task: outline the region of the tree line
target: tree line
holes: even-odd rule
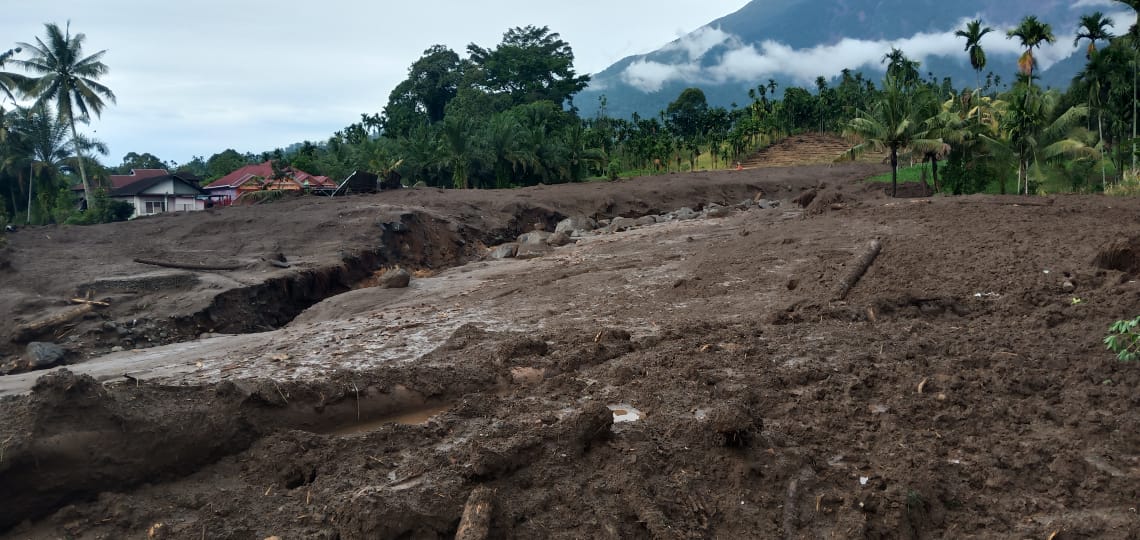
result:
[[[986,191],[1033,193],[1044,186],[1087,191],[1110,189],[1135,168],[1136,127],[1137,30],[1134,24],[1124,36],[1111,35],[1113,21],[1099,12],[1081,17],[1076,44],[1086,43],[1086,65],[1065,92],[1037,85],[1037,49],[1056,40],[1051,27],[1031,15],[1006,34],[1025,48],[1011,86],[1003,88],[1001,76],[985,72],[986,58],[981,39],[995,30],[973,20],[957,33],[977,77],[970,86],[957,88],[950,79],[921,74],[921,65],[896,48],[883,57],[887,75],[880,83],[847,69],[832,81],[820,76],[811,87],[782,87],[774,80],[760,82],[747,93],[748,101],[725,108],[710,106],[700,88],[687,88],[664,110],[650,117],[610,118],[603,95],[593,116],[581,116],[573,100],[591,78],[575,73],[573,48],[547,27],[510,28],[492,49],[470,44],[462,55],[440,44],[429,48],[410,67],[379,113],[367,114],[323,141],[308,141],[257,155],[228,150],[180,165],[147,153],[129,152],[118,166],[104,166],[105,145],[80,133],[76,126],[92,121],[115,96],[97,80],[108,71],[100,52],[84,56],[84,36],[48,23],[45,36],[0,55],[0,91],[15,103],[21,96],[32,103],[0,112],[0,218],[33,223],[106,220],[113,217],[104,194],[106,175],[141,168],[164,168],[192,173],[207,182],[247,164],[268,160],[316,174],[342,179],[355,170],[401,174],[406,183],[451,188],[502,188],[733,166],[761,147],[790,134],[812,131],[842,133],[853,143],[847,158],[869,151],[885,152],[896,171],[901,163],[929,163],[934,190],[956,194]],[[97,212],[76,213],[67,190],[72,183],[84,184],[86,207]],[[24,68],[24,75],[5,70],[5,64]]]

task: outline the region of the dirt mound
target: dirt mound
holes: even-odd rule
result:
[[[265,205],[200,216],[193,221],[154,219],[128,223],[164,242],[180,242],[186,230],[233,232],[252,255],[230,250],[215,259],[246,261],[236,273],[195,272],[204,301],[192,313],[230,291],[274,287],[281,298],[301,298],[324,285],[285,277],[345,263],[342,255],[367,251],[377,258],[361,265],[432,264],[404,289],[357,289],[321,301],[283,328],[197,340],[97,357],[31,384],[28,374],[0,378],[0,528],[12,538],[455,538],[465,513],[487,516],[480,526],[490,538],[902,537],[1133,538],[1137,529],[1135,502],[1140,496],[1140,418],[1135,413],[1140,371],[1102,349],[1109,323],[1135,314],[1140,287],[1126,272],[1093,266],[1105,238],[1131,238],[1140,201],[1099,197],[934,197],[914,205],[860,190],[849,168],[772,169],[482,193],[405,190],[281,208],[306,226],[287,225]],[[73,293],[75,284],[128,276],[116,229],[54,230],[42,256],[60,270],[33,284],[19,263],[18,279],[0,284],[0,301],[31,313],[35,295]],[[778,205],[751,205],[591,234],[532,259],[466,260],[465,250],[563,216],[631,217],[651,209],[735,205],[761,191]],[[88,323],[104,334],[139,330],[180,311],[178,290],[128,295],[116,284],[103,293],[140,320],[136,326],[105,310],[62,332],[81,346]],[[846,209],[799,220],[806,210],[786,202],[817,188],[809,207],[835,189]],[[245,315],[276,309],[265,291],[246,298]],[[82,255],[109,275],[69,269],[66,253]],[[283,252],[294,269],[276,268],[254,258]],[[348,237],[311,236],[319,223]],[[140,242],[142,232],[127,229],[122,239]],[[484,511],[464,512],[471,500]]]
[[[745,168],[764,167],[789,167],[809,165],[828,165],[834,163],[853,146],[841,137],[830,133],[805,133],[786,137],[769,146],[762,149],[742,163]],[[881,164],[883,160],[883,153],[869,153],[858,157],[857,162]]]
[[[1108,270],[1115,270],[1132,274],[1140,273],[1140,236],[1133,236],[1126,239],[1119,238],[1112,240],[1099,250],[1092,263],[1095,267]]]
[[[837,190],[831,189],[825,189],[811,199],[810,203],[806,205],[804,215],[819,215],[828,212],[841,209],[845,207],[845,199],[842,193]]]

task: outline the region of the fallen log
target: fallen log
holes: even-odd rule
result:
[[[54,330],[60,326],[75,319],[79,318],[94,310],[94,305],[85,303],[59,312],[51,316],[30,322],[16,327],[12,341],[17,343],[30,341],[36,337]]]
[[[219,271],[236,270],[241,267],[237,264],[214,265],[204,264],[194,264],[180,263],[138,258],[132,260],[137,263],[177,269],[208,271]]]
[[[69,301],[74,304],[86,304],[99,307],[108,307],[111,305],[107,302],[99,301],[81,298],[73,298]]]
[[[870,242],[867,248],[859,258],[854,266],[845,278],[841,281],[836,293],[836,300],[841,300],[845,299],[850,290],[854,287],[873,263],[881,251],[882,246],[880,241],[876,239]]]
[[[494,490],[484,486],[477,486],[470,494],[465,505],[461,520],[455,536],[455,540],[484,540],[489,537]]]

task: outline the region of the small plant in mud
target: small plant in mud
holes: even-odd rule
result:
[[[1110,326],[1108,335],[1103,339],[1108,350],[1115,352],[1120,361],[1128,362],[1140,360],[1140,316],[1130,320],[1118,320]]]

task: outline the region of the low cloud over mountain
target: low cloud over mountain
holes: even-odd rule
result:
[[[680,89],[691,86],[703,87],[713,102],[745,101],[746,89],[773,78],[785,86],[791,84],[811,87],[818,76],[831,80],[845,69],[864,72],[869,78],[878,79],[886,68],[880,61],[892,47],[902,49],[910,58],[922,62],[921,73],[933,72],[936,77],[951,76],[957,87],[974,83],[974,74],[963,51],[965,42],[954,33],[975,17],[994,28],[981,42],[989,59],[988,69],[1009,82],[1015,77],[1017,57],[1024,51],[1016,39],[1006,39],[1006,32],[1026,14],[1034,14],[1052,25],[1057,41],[1035,52],[1044,83],[1065,84],[1080,64],[1067,60],[1079,54],[1073,44],[1079,15],[1100,9],[1115,19],[1114,32],[1121,33],[1136,20],[1133,13],[1108,0],[1079,0],[1076,4],[1051,1],[1011,0],[991,9],[986,3],[967,0],[954,4],[893,0],[843,0],[836,2],[797,0],[756,0],[737,12],[686,35],[649,54],[627,58],[595,76],[595,84],[576,101],[587,110],[597,94],[606,94],[611,114],[623,114],[634,111],[651,114],[675,98]]]

